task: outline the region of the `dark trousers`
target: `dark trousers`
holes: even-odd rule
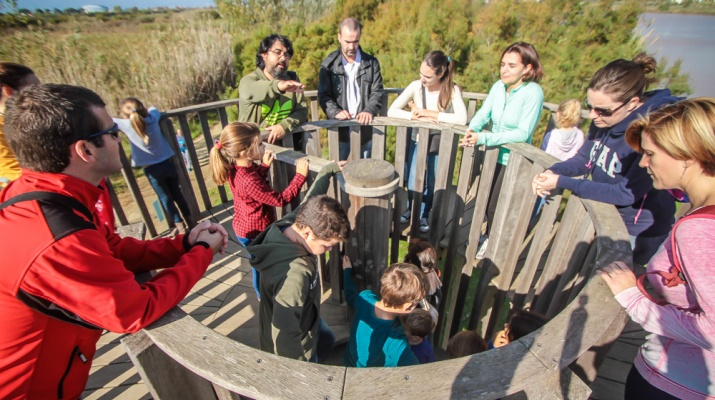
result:
[[[499,193],[501,189],[503,182],[506,166],[498,163],[497,162],[495,170],[495,177],[492,183],[490,191],[490,195],[488,204],[486,212],[487,220],[487,224],[486,235],[489,235],[490,231],[492,227],[497,206],[498,202]]]
[[[178,174],[170,158],[164,161],[144,168],[144,172],[153,188],[157,194],[164,209],[168,214],[166,219],[171,219],[175,223],[181,223],[182,219],[176,206],[177,205],[186,220],[190,218],[190,211],[187,203],[181,191]]]
[[[625,393],[624,400],[678,400],[678,398],[663,391],[650,384],[638,371],[635,366],[632,366],[627,378],[625,386]]]

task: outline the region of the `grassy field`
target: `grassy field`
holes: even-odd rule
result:
[[[59,22],[51,23],[52,19],[22,28],[3,28],[0,44],[0,59],[26,64],[32,68],[43,82],[64,83],[85,86],[98,92],[107,102],[110,113],[116,112],[118,101],[130,95],[161,109],[176,108],[218,99],[226,86],[234,83],[236,76],[233,60],[231,37],[224,20],[217,18],[216,12],[197,10],[153,14],[79,15],[64,16]]]

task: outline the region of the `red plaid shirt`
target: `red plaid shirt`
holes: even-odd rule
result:
[[[299,192],[305,180],[304,175],[296,174],[287,188],[280,193],[273,190],[269,185],[266,178],[270,167],[264,164],[259,165],[255,164],[248,167],[235,167],[229,180],[229,184],[234,198],[234,211],[233,228],[236,235],[241,238],[253,239],[276,220],[275,207],[282,206],[292,201]]]

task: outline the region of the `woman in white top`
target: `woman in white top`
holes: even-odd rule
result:
[[[420,67],[420,80],[414,81],[404,89],[397,99],[393,102],[388,111],[388,117],[460,125],[465,125],[467,121],[467,111],[459,87],[453,82],[454,72],[454,61],[440,50],[428,53]],[[433,199],[440,136],[438,131],[430,131],[425,184],[420,223],[420,230],[426,233],[429,229],[428,221]],[[407,167],[405,173],[408,184],[409,196],[408,208],[400,220],[404,223],[409,221],[412,207],[412,195],[415,184],[416,156],[417,148],[416,144],[417,134],[413,131],[407,152]],[[411,111],[404,110],[408,105]]]

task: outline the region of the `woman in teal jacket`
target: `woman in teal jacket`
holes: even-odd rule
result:
[[[468,131],[461,141],[460,146],[472,146],[476,145],[499,146],[508,143],[531,143],[534,130],[539,120],[543,105],[543,92],[538,82],[543,75],[543,68],[533,45],[521,41],[509,46],[502,54],[500,66],[501,79],[494,84],[482,106],[470,122]],[[492,184],[490,200],[487,210],[488,225],[487,230],[488,235],[496,208],[498,194],[500,190],[509,156],[509,150],[500,147],[498,162],[495,172],[495,178]],[[491,131],[481,130],[490,120],[492,124]],[[483,245],[477,255],[482,257],[487,245]]]

